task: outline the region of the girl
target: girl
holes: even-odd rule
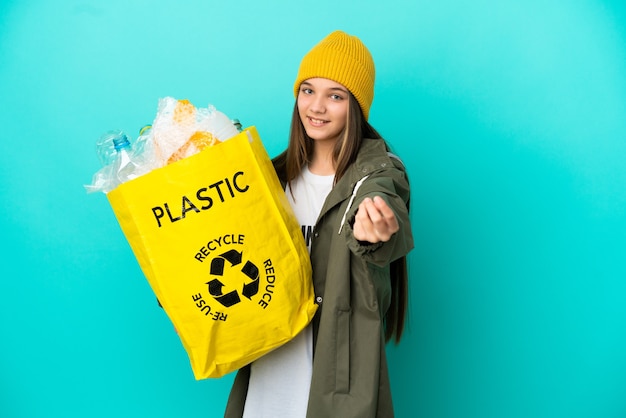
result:
[[[394,417],[384,344],[392,338],[399,342],[403,330],[407,298],[407,274],[405,256],[413,247],[409,215],[409,183],[404,167],[397,157],[393,156],[384,140],[367,122],[374,93],[375,70],[371,55],[360,39],[336,30],[310,50],[301,63],[294,87],[296,102],[293,113],[288,148],[273,162],[307,239],[313,270],[313,280],[318,310],[311,324],[293,340],[237,372],[224,417],[267,418]]]

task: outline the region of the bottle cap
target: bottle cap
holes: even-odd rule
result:
[[[113,139],[113,142],[115,150],[119,151],[121,149],[130,145],[130,143],[126,135],[125,134],[121,134],[120,136]]]
[[[235,126],[240,133],[242,130],[242,125],[239,119],[233,119],[232,122]]]
[[[152,128],[152,125],[149,124],[144,126],[140,129],[139,134],[140,136],[144,134],[147,131]]]

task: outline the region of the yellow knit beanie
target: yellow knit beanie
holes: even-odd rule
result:
[[[341,84],[345,87],[354,95],[362,110],[367,121],[374,94],[375,68],[371,54],[363,43],[355,36],[349,35],[341,31],[334,31],[310,50],[304,57],[300,65],[299,70],[294,86],[294,93],[297,98],[301,82],[308,79],[318,77],[329,79]]]

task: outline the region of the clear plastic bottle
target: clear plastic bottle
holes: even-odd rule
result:
[[[137,166],[132,158],[131,144],[126,134],[122,133],[122,134],[114,138],[113,139],[114,148],[117,153],[117,155],[114,161],[114,168],[113,173],[115,173],[117,180],[117,185],[133,179],[137,177]]]
[[[102,165],[102,168],[94,174],[91,184],[85,186],[88,192],[100,191],[107,193],[126,181],[134,179],[140,175],[140,171],[135,161],[135,157],[132,151],[130,141],[127,135],[123,131],[117,130],[107,132],[100,137],[96,143],[96,151]]]
[[[96,142],[96,152],[100,161],[102,167],[112,164],[116,157],[117,153],[114,142],[115,138],[118,138],[125,135],[124,131],[118,130],[112,130],[104,133]]]

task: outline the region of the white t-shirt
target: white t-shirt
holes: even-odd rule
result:
[[[306,414],[311,380],[313,351],[311,326],[308,326],[289,342],[252,363],[248,389],[243,418],[305,418]],[[334,175],[326,176],[314,175],[306,166],[301,175],[291,183],[292,188],[287,187],[286,192],[289,201],[302,228],[306,243],[310,252],[311,234],[325,200],[333,185]]]

